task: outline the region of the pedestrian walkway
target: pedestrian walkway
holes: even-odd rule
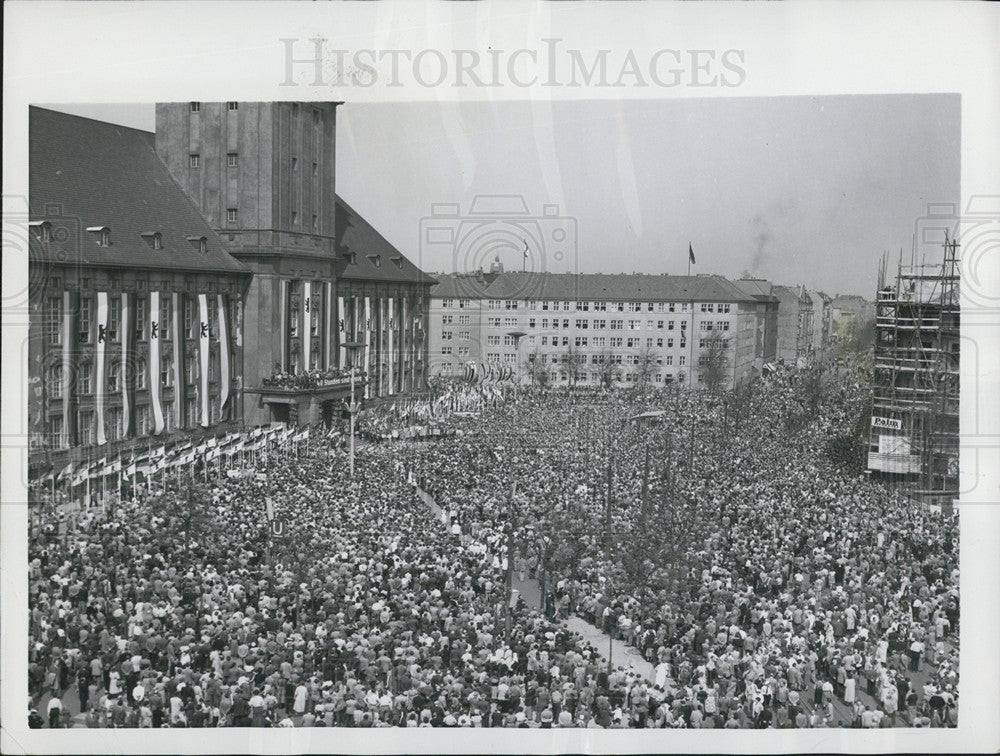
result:
[[[613,667],[622,667],[627,671],[631,670],[638,673],[651,682],[655,681],[655,667],[643,657],[640,651],[617,638],[613,638],[596,627],[579,617],[574,615],[564,621],[563,625],[573,632],[577,633],[597,649],[605,663],[609,662],[608,653]]]
[[[563,626],[581,636],[596,649],[605,663],[611,662],[613,666],[635,671],[651,682],[655,679],[654,666],[644,658],[639,650],[616,638],[612,637],[580,617],[573,615],[562,622]],[[528,607],[540,607],[542,602],[541,587],[539,581],[528,577],[522,581],[516,571],[512,579],[513,586]],[[449,515],[439,506],[431,495],[418,486],[414,486],[418,496],[445,525],[451,527]]]

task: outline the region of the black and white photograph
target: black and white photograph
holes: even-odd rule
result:
[[[362,32],[337,40],[288,22],[244,72],[144,86],[138,72],[99,71],[88,88],[15,86],[24,192],[4,189],[4,750],[23,752],[310,752],[798,750],[994,750],[997,658],[977,655],[995,643],[996,576],[973,559],[995,550],[995,351],[998,184],[969,183],[969,100],[957,90],[743,92],[756,60],[741,45],[588,47],[552,32],[519,49],[474,34],[406,47],[387,30],[385,7],[368,12]],[[513,9],[491,3],[454,13],[470,21]],[[266,56],[270,77],[255,89],[246,82]],[[116,91],[97,84],[117,75],[137,85]]]

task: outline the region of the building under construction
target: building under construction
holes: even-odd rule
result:
[[[949,507],[958,496],[959,458],[959,284],[956,241],[945,236],[941,262],[899,265],[895,287],[886,283],[884,261],[877,292],[873,400],[868,461],[868,469],[904,485],[914,499]]]

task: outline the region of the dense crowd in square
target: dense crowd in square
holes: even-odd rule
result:
[[[826,439],[848,427],[865,398],[860,384],[834,378],[814,407],[804,399],[793,371],[760,380],[741,400],[704,391],[524,392],[484,401],[477,412],[445,421],[456,433],[427,440],[393,440],[363,445],[350,480],[344,450],[324,439],[298,455],[271,451],[265,475],[182,477],[74,515],[51,507],[30,549],[29,721],[33,727],[445,727],[758,728],[952,726],[958,722],[958,518],[918,506],[888,485],[835,467],[823,454]],[[669,580],[649,580],[638,592],[626,553],[649,501],[658,497],[687,533]],[[604,662],[599,649],[561,623],[571,613],[635,646],[656,669],[652,678]],[[508,560],[515,574],[541,581],[544,606],[516,605],[507,632]],[[447,525],[418,496],[418,486],[432,495],[448,517]],[[268,500],[286,532],[275,538],[266,514]],[[665,411],[657,424],[627,420],[649,410]],[[605,498],[611,466],[611,521]]]

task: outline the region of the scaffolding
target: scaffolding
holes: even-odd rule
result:
[[[913,498],[932,504],[950,505],[958,497],[959,419],[959,307],[958,242],[945,234],[942,262],[904,265],[900,259],[895,286],[886,285],[884,261],[877,294],[872,415],[867,468],[905,487]]]

